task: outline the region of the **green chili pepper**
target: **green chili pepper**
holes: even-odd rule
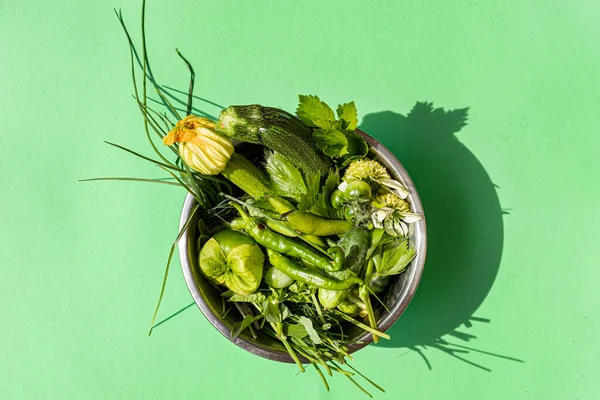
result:
[[[339,271],[343,265],[343,260],[336,259],[332,259],[318,253],[309,246],[272,231],[265,225],[250,216],[236,203],[231,203],[238,211],[246,223],[245,229],[248,234],[258,243],[266,248],[294,257],[302,259],[311,264],[321,269],[328,271]]]
[[[274,268],[275,268],[292,278],[298,281],[320,288],[334,290],[345,290],[351,288],[354,284],[363,282],[358,277],[354,276],[342,281],[335,278],[328,277],[300,266],[286,257],[274,251],[267,248],[267,253],[270,261]]]
[[[288,201],[280,197],[269,197],[269,202],[287,221],[292,229],[300,232],[317,236],[327,236],[343,234],[352,228],[353,224],[348,221],[323,218],[308,212],[300,211],[296,210],[294,206]]]

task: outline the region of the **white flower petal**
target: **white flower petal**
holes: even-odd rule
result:
[[[379,180],[379,183],[383,185],[391,192],[395,194],[402,199],[406,199],[409,193],[408,189],[405,187],[399,182],[395,180],[391,179],[381,179],[383,180]]]
[[[398,234],[394,229],[394,223],[392,218],[387,218],[384,222],[384,226],[385,230],[389,235],[394,237],[398,236]]]
[[[421,220],[422,216],[420,214],[409,212],[400,213],[400,214],[403,221],[409,224],[414,223]]]

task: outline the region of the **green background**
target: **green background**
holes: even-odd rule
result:
[[[386,144],[407,167],[421,193],[428,220],[430,253],[420,289],[406,313],[392,329],[393,342],[358,352],[355,365],[388,390],[375,397],[395,399],[591,399],[600,397],[598,262],[600,112],[600,4],[596,1],[355,1],[181,1],[149,2],[147,24],[150,57],[155,75],[163,84],[186,90],[189,75],[173,49],[180,48],[197,69],[197,94],[218,104],[264,103],[294,110],[298,93],[314,93],[333,105],[355,99],[366,130]],[[127,45],[111,6],[120,7],[138,42],[140,1],[97,2],[0,0],[0,159],[2,188],[0,242],[0,399],[214,398],[243,399],[278,398],[364,398],[350,383],[336,377],[328,394],[314,372],[296,376],[296,367],[264,360],[238,349],[221,336],[193,305],[155,329],[151,339],[145,334],[157,296],[168,249],[176,234],[184,192],[168,186],[117,182],[78,183],[77,179],[100,176],[163,177],[155,167],[102,143],[105,139],[150,154],[132,96]],[[158,320],[189,306],[192,301],[176,262]],[[220,108],[198,100],[195,106],[214,115]],[[438,111],[416,101],[433,102]]]

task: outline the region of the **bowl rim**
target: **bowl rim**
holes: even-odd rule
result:
[[[360,129],[355,130],[362,136],[370,147],[379,153],[378,161],[382,162],[389,171],[405,185],[409,192],[409,199],[413,212],[421,214],[423,218],[414,224],[416,241],[415,245],[416,255],[405,273],[409,273],[407,280],[407,285],[402,288],[402,292],[392,308],[378,322],[379,331],[386,332],[397,321],[404,312],[413,298],[421,279],[425,263],[427,248],[427,239],[426,220],[422,204],[415,186],[407,171],[393,153],[377,140]],[[178,247],[181,266],[186,284],[196,304],[202,313],[217,330],[231,342],[251,353],[270,360],[290,363],[294,362],[287,353],[260,346],[242,336],[232,338],[229,328],[209,307],[196,284],[192,269],[193,265],[189,257],[189,248],[193,241],[189,238],[188,227],[179,240]],[[195,203],[194,198],[188,192],[183,205],[180,219],[179,230],[183,228]],[[371,333],[365,332],[356,339],[356,343],[349,345],[348,354],[353,353],[373,342]]]

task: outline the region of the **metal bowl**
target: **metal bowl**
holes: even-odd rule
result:
[[[179,252],[182,269],[189,290],[199,308],[212,325],[228,339],[238,346],[256,355],[269,359],[282,362],[294,362],[280,343],[266,336],[255,339],[245,332],[235,338],[231,337],[231,326],[242,318],[234,312],[230,312],[224,319],[221,315],[221,296],[202,274],[198,264],[197,233],[197,221],[192,221],[179,242]],[[379,308],[378,326],[380,331],[385,332],[395,323],[407,307],[415,293],[423,271],[426,254],[426,224],[424,219],[411,225],[409,238],[416,251],[416,256],[404,273],[393,277],[390,283],[389,290],[384,302],[389,311]],[[424,215],[422,205],[415,187],[407,172],[395,156],[378,141],[364,132],[356,130],[366,141],[371,148],[369,156],[381,162],[388,170],[393,178],[403,183],[410,192],[408,198],[414,212]],[[372,342],[372,335],[354,326],[347,333],[350,340],[358,343],[349,346],[349,353],[355,352]],[[188,194],[183,205],[180,222],[180,230],[187,220],[195,202],[192,196]]]

